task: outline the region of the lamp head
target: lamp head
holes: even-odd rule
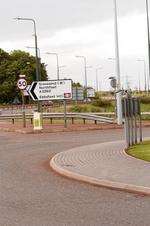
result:
[[[16,20],[21,20],[23,18],[19,17],[17,17],[12,19]]]

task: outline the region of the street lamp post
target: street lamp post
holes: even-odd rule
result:
[[[147,30],[148,44],[148,57],[149,69],[148,84],[148,90],[149,92],[149,88],[150,76],[150,35],[149,20],[149,8],[148,10],[149,7],[148,0],[146,0],[146,8],[147,22]]]
[[[87,61],[85,56],[75,56],[78,58],[82,58],[84,62],[84,68],[85,82],[85,98],[87,102]]]
[[[96,67],[96,89],[98,93],[99,89],[98,84],[99,82],[98,75],[98,71],[102,69],[102,67],[98,67],[97,69]]]
[[[47,52],[46,54],[53,55],[57,56],[56,57],[57,69],[57,78],[59,81],[60,77],[59,66],[59,62],[58,53]]]
[[[82,58],[84,61],[84,67],[85,81],[85,89],[87,89],[87,61],[85,56],[75,56],[78,58]]]
[[[144,66],[144,89],[146,93],[147,90],[147,85],[146,72],[146,63],[144,59],[139,59],[136,61],[143,62]]]
[[[39,76],[41,79],[41,55],[40,50],[41,49],[37,48],[38,52],[38,56],[39,64],[38,63],[39,69]],[[28,49],[35,49],[35,47],[27,46],[25,47]]]
[[[28,49],[35,49],[35,47],[31,46],[24,46]],[[41,55],[39,47],[38,49],[37,47],[38,51],[38,58],[41,58]]]
[[[38,52],[37,37],[36,27],[36,23],[34,19],[30,18],[24,18],[18,17],[13,19],[16,19],[14,20],[31,21],[33,24],[34,28],[34,32],[35,44],[35,48],[36,62],[36,81],[37,81],[41,80],[39,71],[39,67]],[[40,112],[40,103],[38,100],[38,112]]]
[[[116,0],[112,0],[114,1],[114,22],[115,38],[115,60],[116,68],[117,84],[117,91],[116,95],[117,103],[117,121],[120,126],[122,123],[122,94],[121,89],[120,72],[120,66],[119,49],[118,32],[118,25],[117,8],[117,4]]]

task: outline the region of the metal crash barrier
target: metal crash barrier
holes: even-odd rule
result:
[[[134,98],[127,94],[122,100],[122,111],[124,122],[125,135],[126,143],[127,148],[142,141],[142,124],[141,115],[140,102],[139,98]]]

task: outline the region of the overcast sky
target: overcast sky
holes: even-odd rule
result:
[[[88,84],[95,86],[95,71],[96,67],[102,66],[102,68],[99,72],[99,79],[100,87],[103,89],[109,88],[108,76],[114,75],[114,61],[107,58],[114,57],[114,36],[113,13],[113,0],[26,0],[6,0],[1,3],[0,24],[1,31],[0,40],[0,47],[8,51],[15,49],[19,49],[26,50],[25,46],[34,46],[33,28],[31,23],[25,21],[19,22],[12,19],[17,16],[35,18],[37,23],[38,43],[40,48],[42,61],[46,63],[49,76],[49,78],[56,79],[56,60],[54,56],[45,54],[46,51],[59,53],[59,60],[60,65],[65,65],[60,72],[61,77],[71,78],[75,81],[79,81],[83,84],[84,83],[83,60],[75,57],[75,55],[83,55],[87,57],[88,65],[93,67],[88,69]],[[119,40],[121,67],[122,82],[124,82],[127,76],[132,87],[138,86],[138,76],[140,75],[142,84],[144,83],[143,68],[142,62],[137,62],[137,58],[143,58],[147,60],[147,34],[146,25],[145,4],[145,0],[118,0],[119,32]],[[32,50],[29,53],[34,54]]]

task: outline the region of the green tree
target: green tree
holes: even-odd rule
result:
[[[73,83],[73,87],[82,87],[82,86],[78,81],[77,83]]]
[[[26,79],[28,84],[31,84],[33,80],[34,82],[36,79],[36,64],[35,57],[30,55],[29,53],[23,51],[17,50],[14,51],[9,54],[3,50],[1,48],[0,51],[0,102],[3,103],[13,102],[14,98],[16,97],[20,98],[20,92],[17,87],[17,80],[19,79],[19,75],[22,74],[26,75]],[[47,80],[47,73],[45,69],[45,65],[43,62],[40,66],[41,76],[41,80]]]

